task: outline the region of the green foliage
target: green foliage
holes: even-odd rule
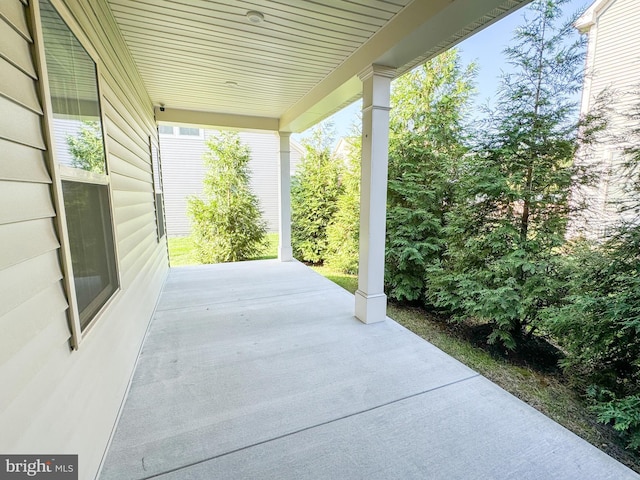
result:
[[[203,263],[231,262],[245,260],[259,255],[265,249],[266,222],[262,220],[257,197],[251,192],[249,187],[250,173],[248,165],[250,158],[250,149],[242,144],[238,133],[222,132],[215,137],[209,138],[206,143],[208,150],[203,157],[204,162],[208,169],[204,179],[204,198],[191,197],[188,201],[188,211],[193,227],[193,237],[198,260]]]
[[[640,212],[640,108],[639,101],[628,119],[634,128],[620,140],[628,156],[621,180],[627,194],[627,201],[620,205],[621,210],[636,212],[634,220],[619,225],[618,231],[602,244],[581,244],[574,248],[567,260],[569,266],[568,291],[564,304],[545,310],[547,327],[558,339],[567,352],[567,357],[563,364],[566,372],[586,390],[600,421],[611,424],[626,436],[630,448],[640,452],[640,225],[637,220]]]
[[[630,406],[637,406],[640,395],[640,226],[629,225],[625,227],[613,238],[603,245],[583,246],[575,251],[571,260],[573,273],[569,278],[569,291],[564,304],[545,310],[546,326],[558,339],[568,354],[563,364],[566,372],[583,388],[588,388],[599,417],[603,422],[611,422],[616,429],[625,433],[632,448],[640,449],[640,411],[631,411]]]
[[[386,271],[387,292],[391,298],[403,301],[424,300],[426,274],[441,257],[445,242],[443,231],[445,215],[451,207],[453,191],[461,160],[466,150],[463,144],[464,136],[462,122],[465,108],[473,91],[474,65],[461,69],[457,52],[450,50],[396,80],[393,87],[390,126],[389,177],[388,189]]]
[[[102,133],[101,127],[99,121],[84,121],[77,136],[67,135],[66,140],[69,150],[73,158],[72,163],[73,167],[96,173],[105,174],[105,162]]]
[[[292,181],[291,192],[292,226],[292,245],[294,256],[300,260],[315,263],[322,263],[327,253],[328,244],[327,229],[337,209],[337,201],[342,189],[340,182],[342,167],[341,162],[331,157],[330,147],[332,135],[331,131],[332,125],[321,124],[314,129],[311,138],[303,142],[306,151],[295,176]]]
[[[621,398],[617,398],[612,392],[605,391],[599,393],[609,396],[611,399],[607,401],[599,401],[594,405],[593,410],[597,415],[600,422],[612,425],[614,429],[626,435],[629,449],[640,451],[640,395],[634,395]]]
[[[582,39],[572,40],[576,35],[570,23],[561,23],[561,6],[567,0],[537,0],[530,5],[531,18],[516,31],[513,45],[505,51],[515,72],[502,77],[502,92],[496,111],[490,113],[491,122],[484,127],[486,134],[466,160],[463,171],[458,178],[455,205],[445,216],[448,250],[443,263],[432,272],[433,288],[428,295],[436,305],[452,312],[459,317],[469,316],[492,322],[494,327],[489,342],[499,342],[512,349],[516,348],[519,338],[527,332],[531,334],[541,323],[540,311],[561,301],[564,283],[561,254],[568,216],[573,207],[569,197],[573,188],[592,179],[586,172],[572,164],[577,144],[578,122],[573,94],[580,88],[584,49]]]
[[[353,135],[346,140],[348,151],[346,159],[346,167],[342,170],[341,183],[342,190],[337,200],[336,211],[327,229],[327,236],[328,244],[325,263],[330,269],[349,274],[357,274],[358,270],[359,250],[360,173],[361,151],[361,136]]]

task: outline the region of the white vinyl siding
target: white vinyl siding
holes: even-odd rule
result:
[[[203,180],[205,173],[202,157],[206,150],[205,140],[217,132],[214,130],[204,130],[204,139],[181,136],[162,136],[160,140],[161,160],[165,201],[166,230],[169,236],[188,236],[191,232],[191,225],[187,213],[187,200],[190,196],[202,194]],[[251,173],[251,189],[258,197],[263,217],[267,222],[269,232],[277,232],[279,221],[278,190],[278,175],[279,137],[274,133],[239,132],[241,141],[251,149],[251,159],[249,165]],[[302,156],[302,149],[292,143],[291,150],[291,170],[294,172]]]
[[[589,73],[592,77],[591,92],[593,96],[605,88],[626,89],[637,85],[639,80],[638,75],[640,71],[640,54],[638,47],[640,40],[640,31],[638,27],[640,20],[640,3],[635,0],[614,0],[597,17],[597,29],[595,42],[593,62],[588,68]]]
[[[79,454],[81,478],[94,478],[105,450],[132,372],[143,337],[168,268],[165,239],[157,240],[149,136],[157,137],[152,104],[105,0],[86,2],[51,0],[81,43],[87,48],[98,65],[101,106],[104,112],[107,162],[110,170],[115,234],[122,287],[98,318],[77,351],[71,351],[66,298],[62,282],[63,276],[59,258],[60,241],[54,226],[56,207],[53,203],[43,122],[43,107],[39,101],[38,66],[32,56],[31,34],[34,30],[26,4],[16,0],[3,0],[0,4],[0,126],[0,244],[0,330],[0,451],[7,453],[69,452]]]
[[[604,92],[609,92],[605,102],[609,108],[609,121],[606,134],[586,155],[579,155],[578,161],[590,164],[600,176],[595,186],[582,188],[576,198],[587,201],[588,209],[573,219],[569,228],[569,235],[585,235],[590,238],[603,238],[622,220],[634,221],[633,212],[622,215],[618,212],[618,202],[625,202],[626,196],[622,188],[621,167],[625,160],[623,140],[634,126],[627,115],[637,103],[637,92],[640,75],[640,54],[637,47],[640,43],[640,3],[635,0],[597,0],[583,18],[588,19],[595,8],[595,22],[586,29],[589,37],[585,80],[582,101],[582,113],[585,114],[598,105],[596,99]]]

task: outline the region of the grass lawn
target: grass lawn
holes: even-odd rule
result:
[[[193,253],[194,247],[192,238],[189,236],[187,237],[173,237],[168,239],[169,258],[171,267],[200,264]],[[278,233],[268,233],[267,238],[268,246],[262,255],[251,259],[252,260],[258,260],[273,259],[277,258],[278,237]]]
[[[405,327],[484,376],[607,453],[640,473],[640,459],[625,450],[613,430],[596,422],[595,417],[589,412],[581,398],[566,384],[563,376],[558,372],[547,372],[514,362],[494,354],[474,344],[469,339],[467,334],[469,329],[462,325],[449,323],[419,308],[408,307],[390,303],[388,307],[388,316]],[[198,264],[191,255],[192,243],[189,237],[169,239],[169,247],[171,266]],[[357,288],[357,277],[334,271],[326,267],[319,266],[312,269],[354,294]],[[278,234],[269,234],[269,249],[259,259],[277,258]]]

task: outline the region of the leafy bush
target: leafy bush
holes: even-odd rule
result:
[[[329,146],[331,142],[330,126],[321,124],[313,130],[310,140],[304,140],[305,154],[292,181],[291,192],[292,226],[292,247],[294,256],[300,260],[315,263],[322,263],[325,258],[328,246],[327,229],[337,209],[337,200],[342,190],[340,183],[341,167],[341,162],[336,159],[332,158]]]
[[[206,143],[208,150],[203,157],[204,162],[208,169],[204,179],[204,199],[193,197],[188,199],[188,213],[192,221],[194,243],[198,260],[203,263],[211,263],[239,261],[258,256],[266,247],[266,223],[261,217],[258,199],[249,188],[250,174],[248,164],[250,160],[250,149],[242,144],[238,133],[222,132],[216,136],[209,138]]]

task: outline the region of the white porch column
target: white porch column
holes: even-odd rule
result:
[[[290,133],[286,132],[278,132],[279,136],[279,200],[279,236],[278,257],[281,262],[284,262],[293,260],[291,241],[291,211],[290,188],[291,184],[290,177]]]
[[[355,316],[364,323],[372,323],[384,321],[386,317],[386,297],[384,290],[385,240],[389,126],[390,94],[390,83],[395,70],[391,68],[377,65],[372,65],[359,74],[363,84],[362,137],[360,212],[359,259],[358,289],[355,295]]]

